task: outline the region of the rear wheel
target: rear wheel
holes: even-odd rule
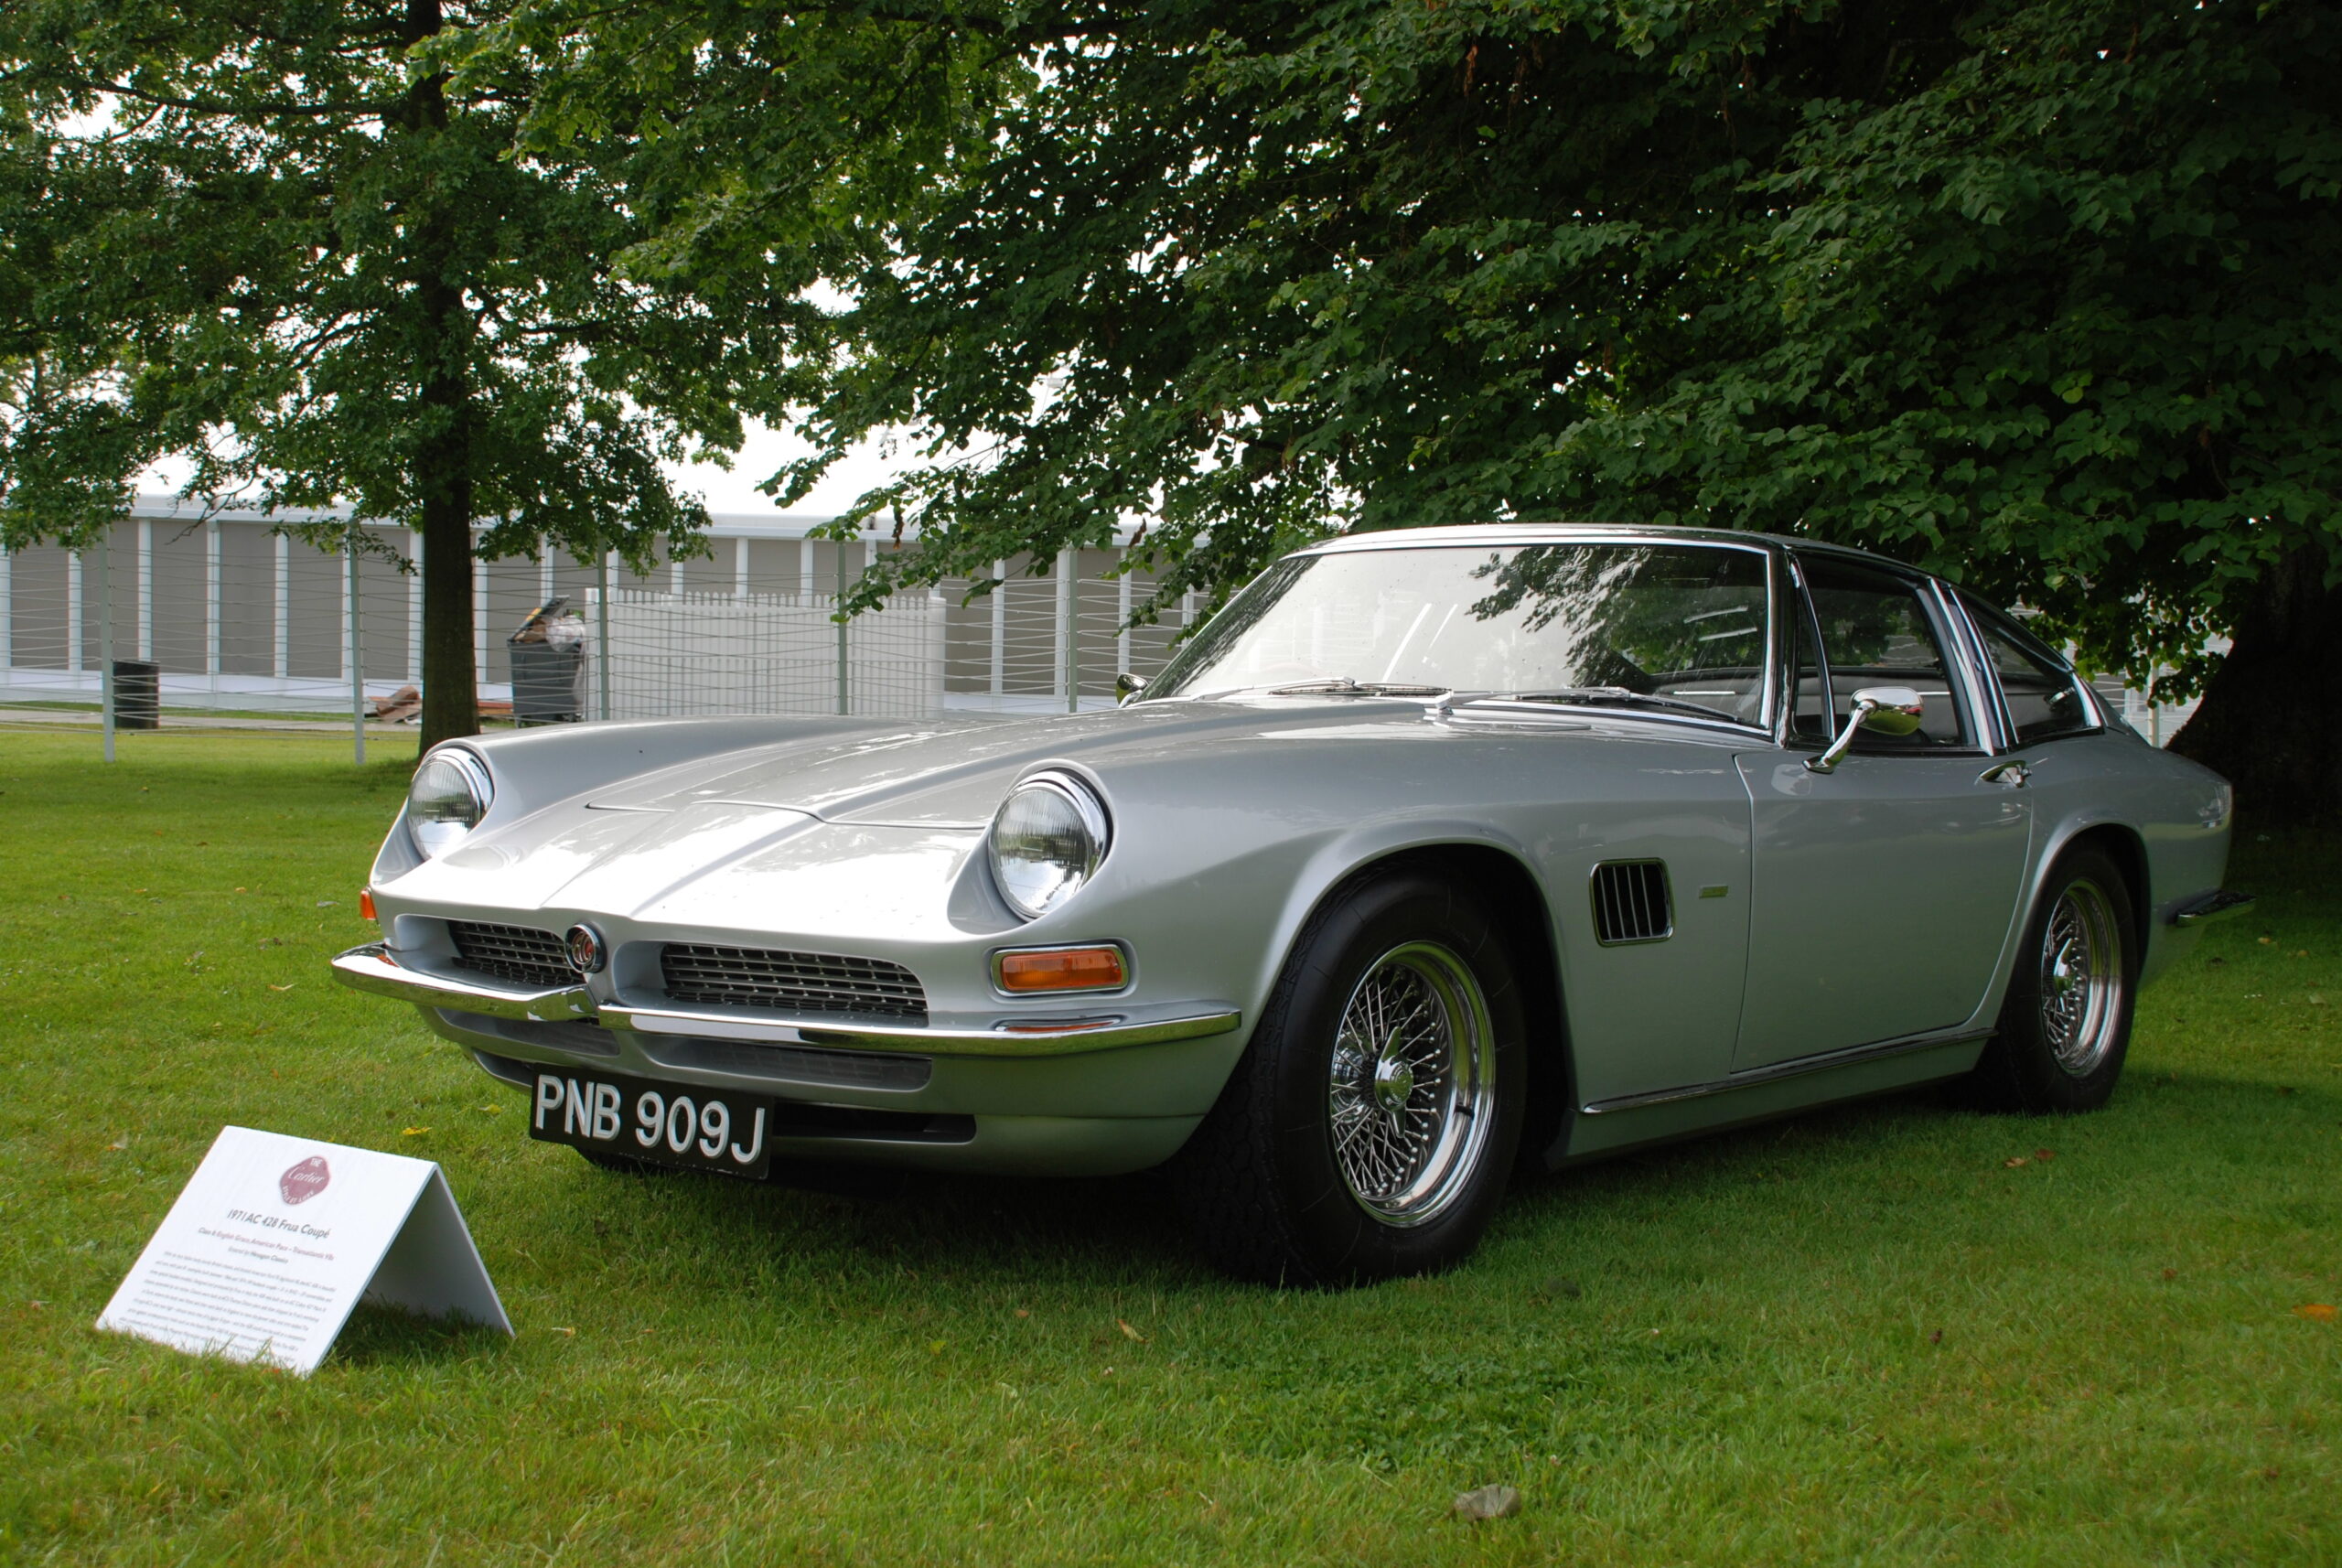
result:
[[[2095,1110],[2108,1101],[2123,1068],[2131,1031],[2141,955],[2127,884],[2120,866],[2103,851],[2086,845],[2068,852],[2053,866],[2028,925],[1995,1036],[1978,1064],[1974,1081],[1983,1100],[1993,1108],[2039,1114]]]
[[[1525,1075],[1522,1012],[1508,949],[1479,903],[1442,879],[1414,871],[1372,875],[1335,894],[1301,934],[1245,1054],[1214,1109],[1173,1166],[1177,1193],[1200,1241],[1219,1266],[1241,1275],[1284,1284],[1340,1284],[1440,1269],[1469,1252],[1499,1204],[1520,1135]]]

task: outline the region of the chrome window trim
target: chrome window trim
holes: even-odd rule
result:
[[[2056,667],[2065,672],[2080,697],[2083,707],[2095,722],[2027,742],[2021,741],[1995,667],[1983,651],[1983,628],[1971,610],[1971,605],[2015,622],[2015,618],[1995,609],[1975,596],[1947,585],[1947,596],[1956,604],[1963,620],[1974,634],[1980,664],[1991,680],[2000,714],[2005,723],[2006,749],[2014,750],[2024,746],[2107,733],[2117,721],[2111,718],[2090,681],[2039,638],[2030,639],[2052,655]]]
[[[1983,750],[1980,743],[1990,734],[1972,698],[1970,672],[1964,668],[1965,659],[1952,650],[1958,645],[1940,599],[1942,585],[1932,575],[1896,562],[1847,552],[1849,563],[1903,581],[1913,590],[1940,642],[1947,660],[1947,682],[1961,711],[1970,744],[1915,750],[1862,750],[1858,744],[1851,755],[1879,757],[1958,757],[1994,756],[1999,752]],[[1831,693],[1832,735],[1844,719],[1834,712],[1835,693],[1828,650],[1810,605],[1810,592],[1799,563],[1799,580],[1810,629],[1816,639],[1816,662],[1825,690]],[[1803,552],[1791,546],[1783,552],[1794,560]]]
[[[1778,541],[1625,529],[1611,531],[1600,525],[1500,524],[1459,526],[1451,537],[1344,535],[1289,553],[1274,563],[1337,554],[1427,549],[1526,548],[1561,544],[1601,544],[1735,551],[1765,559],[1765,608],[1770,627],[1780,626],[1782,585],[1776,581],[1776,564],[1787,554]],[[1775,708],[1775,684],[1780,661],[1775,637],[1767,638],[1767,669],[1761,677],[1767,707],[1756,721],[1740,721],[1719,713],[1712,722],[1680,714],[1645,713],[1597,704],[1538,703],[1539,709],[1610,718],[1628,714],[1638,719],[1697,725],[1716,725],[1744,735],[1756,733],[1778,739],[1782,710]],[[1152,701],[1198,700],[1181,693],[1164,693]],[[1498,532],[1517,527],[1526,538]],[[1173,666],[1167,665],[1155,678],[1158,683]]]
[[[1425,706],[1425,717],[1434,723],[1469,724],[1475,716],[1532,723],[1541,719],[1567,719],[1573,726],[1585,726],[1589,721],[1603,723],[1652,723],[1689,729],[1704,734],[1720,733],[1731,736],[1769,738],[1773,732],[1764,725],[1731,719],[1720,714],[1710,720],[1686,714],[1638,709],[1612,704],[1545,701],[1529,702],[1509,701],[1500,694],[1476,697],[1467,694],[1460,701],[1436,700]]]
[[[1828,740],[1817,743],[1801,739],[1794,732],[1797,671],[1792,659],[1796,631],[1785,617],[1778,638],[1783,644],[1777,656],[1784,671],[1779,719],[1774,730],[1774,742],[1780,749],[1797,751],[1827,749]],[[1800,562],[1796,552],[1782,548],[1775,553],[1804,634],[1814,642],[1816,664],[1823,692],[1831,691],[1826,659]]]
[[[1939,619],[1949,631],[1968,697],[1980,742],[1990,742],[1985,756],[2002,756],[2017,746],[2015,729],[2000,686],[1984,655],[1982,641],[1951,585],[1932,576],[1928,581]]]

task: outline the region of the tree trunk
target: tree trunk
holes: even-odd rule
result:
[[[455,218],[440,199],[423,209],[414,230],[416,299],[427,327],[429,360],[419,368],[421,413],[427,428],[416,449],[413,479],[423,517],[423,695],[420,744],[424,751],[447,738],[476,734],[478,728],[473,577],[472,392],[468,365],[472,324],[460,284]],[[408,91],[402,134],[417,136],[445,135],[449,123],[442,76],[435,72],[416,81]],[[410,46],[438,32],[444,24],[439,0],[408,0],[404,34]]]
[[[420,744],[424,751],[446,739],[478,733],[471,487],[467,431],[460,422],[443,437],[426,442],[417,455],[416,476],[423,499],[423,703],[420,718]],[[467,411],[460,405],[454,412],[459,422]]]
[[[2208,684],[2197,713],[2170,742],[2170,749],[2219,771],[2235,785],[2239,815],[2253,822],[2288,825],[2329,822],[2342,815],[2342,729],[2333,717],[2334,694],[2342,677],[2342,589],[2325,585],[2323,556],[2304,550],[2287,558],[2257,583],[2235,627],[2233,646]]]

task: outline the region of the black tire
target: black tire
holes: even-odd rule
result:
[[[1364,875],[1329,897],[1299,935],[1251,1040],[1217,1103],[1171,1167],[1174,1192],[1203,1249],[1219,1267],[1241,1277],[1287,1285],[1339,1285],[1441,1270],[1471,1251],[1500,1202],[1520,1133],[1526,1083],[1523,1008],[1509,950],[1480,902],[1443,878],[1417,869]],[[1370,1032],[1342,1026],[1355,1003],[1353,1022],[1397,1020],[1379,1048],[1360,1049]],[[1419,1081],[1413,1065],[1432,1068]]]
[[[2091,844],[2066,852],[2051,868],[2027,924],[1996,1029],[1970,1080],[1977,1101],[1987,1109],[2030,1114],[2071,1113],[2097,1110],[2109,1101],[2123,1068],[2133,1022],[2142,950],[2133,899],[2122,870],[2110,854]]]

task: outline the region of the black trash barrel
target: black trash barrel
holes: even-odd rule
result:
[[[113,663],[113,680],[114,722],[116,729],[153,730],[159,729],[159,662],[117,660]]]
[[[582,718],[583,645],[563,648],[543,641],[508,641],[515,723],[521,725],[577,722]]]

